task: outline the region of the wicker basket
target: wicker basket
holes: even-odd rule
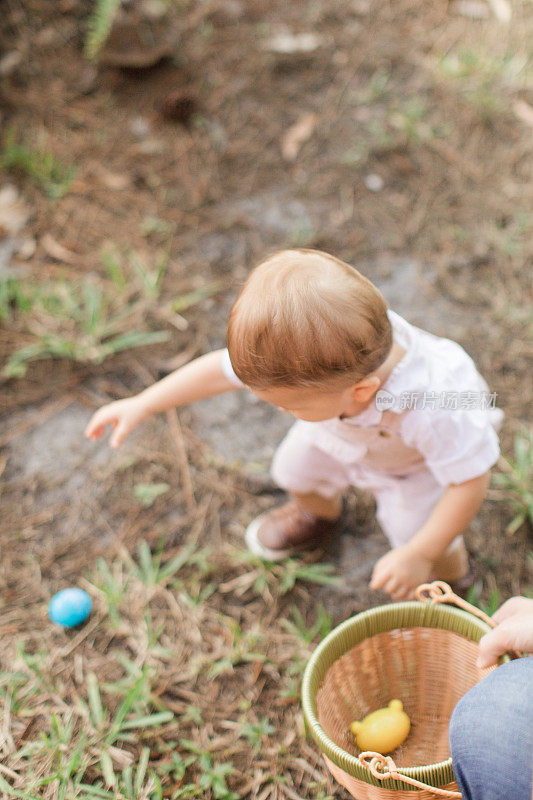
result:
[[[304,718],[307,732],[317,743],[333,776],[358,800],[428,800],[432,798],[461,797],[454,776],[448,742],[449,719],[458,700],[489,671],[476,668],[479,638],[489,630],[490,618],[455,596],[447,585],[440,582],[420,587],[418,596],[424,598],[429,594],[429,602],[412,601],[378,607],[362,613],[346,621],[331,632],[315,651],[305,670],[302,691]],[[411,731],[406,741],[388,759],[376,753],[361,754],[349,729],[350,723],[387,704],[393,698],[399,698],[411,720]],[[469,611],[439,605],[442,601],[458,603]]]

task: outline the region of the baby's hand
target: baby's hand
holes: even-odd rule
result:
[[[374,568],[370,584],[371,589],[381,589],[390,594],[394,600],[406,600],[413,599],[415,595],[415,590],[419,585],[428,581],[432,572],[432,562],[426,559],[407,544],[393,549],[380,558]]]
[[[497,624],[496,628],[483,636],[479,643],[479,653],[477,664],[481,668],[491,666],[497,663],[498,657],[511,650],[520,652],[533,653],[533,599],[522,597],[513,597],[504,603],[492,617]]]
[[[97,440],[103,435],[108,424],[114,429],[109,443],[112,448],[118,448],[139,423],[145,419],[146,415],[137,397],[132,397],[110,403],[100,408],[92,417],[85,431],[85,436],[93,440]]]

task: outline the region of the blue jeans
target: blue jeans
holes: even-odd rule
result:
[[[459,701],[452,715],[450,726],[450,745],[454,769],[459,786],[465,800],[533,800],[532,787],[533,745],[533,657],[526,657],[502,665],[488,675]]]

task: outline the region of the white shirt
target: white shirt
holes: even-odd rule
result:
[[[353,436],[357,429],[379,428],[391,412],[400,416],[399,433],[406,447],[413,448],[422,454],[426,466],[440,484],[461,483],[482,474],[495,464],[500,453],[497,433],[503,418],[503,412],[494,406],[495,395],[490,395],[487,384],[477,370],[473,361],[460,345],[448,339],[435,336],[412,325],[390,309],[388,314],[393,330],[394,340],[407,352],[393,369],[376,396],[376,400],[356,416],[334,421],[334,429],[348,425]],[[244,386],[234,373],[227,349],[223,357],[222,367],[226,377],[237,386]],[[306,424],[311,427],[322,426],[323,430],[333,430],[332,420]]]

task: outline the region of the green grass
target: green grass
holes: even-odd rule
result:
[[[95,0],[93,9],[89,17],[87,24],[87,32],[85,42],[85,53],[87,57],[93,59],[97,57],[105,44],[110,33],[114,19],[120,5],[120,0]]]
[[[184,738],[173,742],[164,738],[165,730],[193,731],[204,725],[201,707],[190,703],[186,705],[177,729],[175,713],[167,708],[158,686],[160,672],[175,661],[180,651],[179,639],[166,643],[158,596],[168,596],[168,587],[174,580],[179,590],[186,575],[198,569],[200,577],[209,575],[208,551],[192,541],[179,549],[170,557],[164,558],[163,542],[154,554],[145,542],[139,543],[136,559],[124,552],[110,564],[101,558],[95,566],[92,585],[99,596],[96,606],[105,613],[98,626],[105,638],[108,632],[118,643],[123,635],[133,635],[138,655],[129,657],[129,648],[112,647],[106,655],[107,671],[113,678],[105,681],[93,670],[87,670],[74,702],[66,703],[61,700],[62,672],[51,668],[53,658],[48,648],[33,652],[20,643],[17,654],[18,670],[6,670],[0,674],[0,696],[9,719],[30,720],[35,717],[40,720],[40,733],[23,743],[14,754],[13,768],[0,776],[0,790],[5,797],[31,798],[52,797],[65,800],[102,798],[112,800],[203,798],[214,800],[237,800],[238,795],[228,787],[228,778],[236,772],[228,759],[191,739]],[[248,649],[258,638],[254,632],[242,629],[234,620],[220,616],[220,620],[232,635],[226,659],[234,665],[258,657]],[[260,719],[257,727],[243,728],[244,739],[253,750],[258,740],[270,732]],[[159,742],[160,760],[154,753],[154,747],[143,745],[146,736]],[[24,775],[24,791],[11,785],[12,777]]]
[[[178,547],[166,548],[163,536],[155,547],[142,539],[131,554],[120,544],[113,559],[99,559],[84,580],[94,599],[94,612],[84,629],[66,633],[44,626],[38,614],[31,614],[20,632],[18,652],[4,656],[7,667],[0,675],[0,705],[18,743],[3,763],[8,771],[0,773],[0,793],[7,798],[75,800],[233,800],[249,796],[303,797],[313,800],[330,800],[313,753],[298,732],[300,686],[304,667],[316,643],[331,631],[331,617],[305,586],[332,582],[332,566],[298,561],[269,565],[229,547],[217,551],[197,540],[194,530]],[[254,589],[255,582],[271,572],[262,594]],[[491,612],[501,599],[495,594],[486,610]],[[307,766],[311,778],[302,785],[302,768]]]
[[[250,567],[249,575],[251,587],[256,594],[267,597],[271,591],[284,595],[291,591],[298,582],[336,587],[341,586],[343,582],[342,577],[336,574],[335,567],[331,564],[322,562],[314,563],[307,563],[294,558],[290,558],[275,563],[261,560],[249,551],[240,551],[232,553],[236,562]]]
[[[475,583],[468,591],[465,599],[471,604],[482,610],[486,615],[492,616],[502,603],[502,600],[500,592],[497,588],[492,591],[488,602],[485,603],[481,601],[481,587]]]
[[[130,792],[124,795],[132,800],[138,796],[145,779],[149,748],[142,748],[135,772],[130,752],[123,747],[128,743],[135,742],[140,732],[164,726],[173,720],[174,714],[167,710],[152,712],[150,708],[151,682],[155,675],[146,667],[142,667],[135,676],[127,675],[122,687],[112,686],[120,702],[112,713],[102,698],[102,688],[95,674],[91,672],[86,676],[84,698],[80,698],[76,707],[53,711],[47,716],[48,723],[38,738],[22,746],[17,753],[18,769],[24,770],[26,791],[22,793],[13,789],[5,782],[0,787],[7,797],[39,797],[51,786],[56,797],[65,800],[76,797],[117,797],[116,791]],[[35,686],[32,695],[26,695],[26,705],[16,713],[31,714],[31,702],[40,704],[40,694]],[[87,775],[95,770],[101,775],[93,784],[87,784]],[[43,762],[48,766],[45,773],[34,766]],[[31,673],[26,677],[29,684],[32,680],[32,666],[28,663]],[[11,713],[15,713],[15,708],[11,705]],[[116,793],[108,793],[109,787]]]
[[[369,79],[358,91],[351,94],[350,98],[352,105],[367,105],[375,103],[378,100],[383,98],[388,92],[392,91],[391,80],[391,75],[390,71],[380,68],[373,72]]]
[[[326,612],[323,606],[319,604],[316,609],[317,614],[315,622],[308,627],[299,609],[294,605],[290,610],[292,620],[284,619],[280,622],[284,628],[294,636],[300,638],[304,645],[308,645],[316,639],[320,641],[328,635],[332,628],[332,616]]]
[[[16,281],[0,282],[0,295],[2,299],[2,313],[6,314],[15,307],[27,324],[23,327],[23,333],[33,339],[31,343],[15,349],[9,356],[2,370],[6,377],[23,377],[26,373],[28,363],[48,358],[65,359],[88,364],[101,364],[105,359],[122,351],[167,341],[170,335],[166,330],[148,331],[136,327],[132,317],[136,316],[138,309],[134,303],[120,309],[113,295],[106,293],[103,287],[87,279],[80,285],[65,281],[42,282]]]
[[[141,232],[143,236],[148,237],[155,234],[162,235],[169,235],[173,228],[172,224],[156,216],[147,215],[143,220],[141,227]]]
[[[148,508],[152,506],[158,497],[168,492],[170,488],[169,484],[164,482],[160,483],[150,483],[146,484],[142,483],[135,484],[133,491],[135,497],[143,507]]]
[[[185,768],[192,768],[196,773],[196,780],[192,783],[188,783],[182,786],[175,795],[175,800],[182,798],[203,798],[210,795],[215,800],[238,800],[239,795],[229,790],[226,779],[235,772],[232,762],[218,763],[209,750],[200,747],[194,742],[182,739],[180,745],[194,754],[185,761]]]
[[[509,95],[515,94],[529,84],[527,58],[521,53],[508,52],[502,55],[487,51],[482,46],[475,50],[462,49],[457,52],[449,52],[441,56],[436,66],[436,74],[439,80],[455,87],[459,95],[473,107],[478,109],[481,117],[485,122],[495,115],[507,110],[509,106]]]
[[[501,457],[499,463],[501,471],[492,475],[493,484],[499,489],[498,498],[508,504],[513,511],[514,515],[506,530],[509,535],[513,534],[526,522],[533,527],[533,432],[525,430],[514,437],[514,459]]]
[[[224,284],[219,281],[215,281],[207,284],[204,286],[176,298],[172,301],[172,309],[174,313],[181,314],[182,312],[204,300],[220,292],[224,285]]]
[[[0,154],[0,170],[11,172],[20,172],[25,174],[49,197],[57,200],[64,196],[68,191],[76,172],[75,168],[64,165],[51,153],[40,150],[35,150],[25,143],[17,141],[17,137],[14,127],[7,128]]]
[[[165,563],[162,562],[163,552],[161,547],[157,553],[152,553],[146,541],[141,541],[138,546],[137,550],[138,556],[138,564],[132,563],[132,569],[135,576],[141,580],[144,585],[151,586],[159,585],[163,586],[167,585],[184,566],[193,563],[192,557],[196,549],[194,541],[180,550],[175,556]]]
[[[231,643],[222,657],[209,662],[208,674],[211,679],[225,673],[231,673],[240,664],[264,662],[267,656],[256,648],[262,643],[263,636],[258,627],[243,629],[237,621],[232,619],[226,619],[225,625],[230,634],[229,639]],[[221,617],[221,621],[225,619]]]
[[[24,377],[29,363],[45,359],[66,359],[83,364],[100,364],[113,355],[124,351],[168,341],[171,335],[168,330],[149,330],[145,320],[151,316],[182,328],[188,325],[181,312],[220,291],[223,284],[212,282],[175,298],[172,302],[161,303],[160,296],[169,258],[170,242],[164,247],[154,249],[150,259],[143,258],[133,249],[122,255],[113,242],[107,242],[100,257],[106,277],[91,276],[76,282],[66,278],[39,281],[32,278],[0,277],[0,321],[26,343],[11,351],[1,369],[4,376],[11,378]],[[140,503],[149,507],[162,487],[146,484],[135,489]]]
[[[107,358],[123,351],[167,341],[171,334],[165,330],[146,330],[145,318],[149,309],[155,308],[168,258],[168,252],[163,256],[156,254],[153,268],[145,266],[137,254],[131,251],[125,267],[116,250],[108,249],[103,253],[103,262],[109,281],[97,278],[86,278],[79,283],[64,279],[41,281],[8,277],[0,280],[0,321],[7,323],[29,343],[12,350],[2,368],[3,375],[13,378],[25,376],[29,362],[50,358],[66,359],[85,364],[100,364]]]
[[[528,66],[524,55],[510,52],[500,55],[479,48],[477,51],[464,49],[443,55],[438,62],[438,69],[444,77],[464,81],[462,89],[466,91],[474,85],[482,83],[490,85],[505,87],[512,89],[521,88],[527,78]]]
[[[241,734],[240,732],[241,737],[247,740],[251,746],[254,753],[257,754],[260,750],[265,738],[275,733],[275,728],[270,722],[268,717],[262,717],[256,722],[245,721],[242,723]]]
[[[512,220],[505,225],[500,222],[494,225],[490,239],[491,244],[500,252],[511,259],[521,255],[529,242],[533,231],[533,215],[524,211],[518,210]]]

